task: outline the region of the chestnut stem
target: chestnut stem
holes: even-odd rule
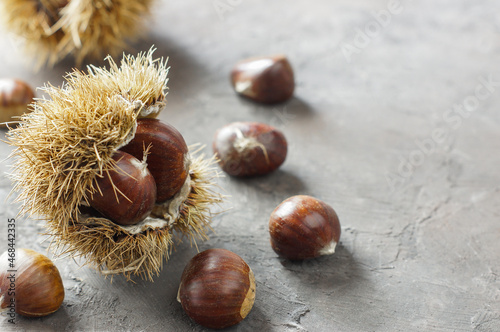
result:
[[[263,152],[267,163],[269,164],[270,162],[268,155],[267,150],[263,144],[257,141],[257,139],[252,137],[245,137],[242,132],[239,128],[236,128],[235,131],[237,138],[234,143],[234,147],[238,153],[241,153],[245,151],[250,150],[255,147],[256,147],[260,148]]]
[[[330,255],[335,253],[336,245],[337,247],[337,242],[333,241],[319,251],[319,254],[322,255]]]

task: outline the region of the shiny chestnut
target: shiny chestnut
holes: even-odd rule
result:
[[[28,105],[32,102],[35,95],[33,90],[26,82],[16,79],[0,79],[0,122],[16,121],[13,117],[22,115],[28,111]]]
[[[225,249],[209,249],[194,256],[184,269],[178,293],[178,300],[189,317],[199,324],[208,328],[219,329],[237,324],[247,316],[254,304],[256,288],[254,274],[245,261],[238,255]]]
[[[23,248],[5,252],[0,257],[0,305],[1,311],[15,312],[26,317],[39,317],[48,315],[58,310],[64,299],[65,293],[61,277],[57,268],[50,259],[43,255],[32,250]]]
[[[115,162],[114,168],[110,170],[104,171],[103,176],[95,178],[95,186],[97,190],[92,196],[90,200],[90,206],[98,211],[112,221],[120,225],[133,225],[143,220],[150,214],[154,207],[156,199],[156,185],[153,177],[149,171],[146,163],[139,160],[129,154],[122,151],[116,151],[112,157]]]
[[[290,98],[293,94],[295,87],[293,70],[287,58],[283,55],[277,55],[265,57],[257,57],[244,60],[236,64],[231,73],[231,82],[236,92],[243,96],[258,102],[265,103],[276,103],[285,101]]]
[[[190,161],[188,152],[188,148],[184,139],[178,130],[169,124],[164,123],[157,119],[147,118],[142,118],[137,120],[137,128],[135,136],[131,142],[120,149],[140,159],[143,155],[144,149],[150,147],[148,158],[148,168],[155,180],[157,188],[157,203],[163,202],[173,197],[181,188],[185,182],[189,173],[189,165]]]
[[[288,259],[297,260],[313,258],[323,255],[333,254],[340,237],[341,229],[337,214],[331,206],[320,200],[310,196],[303,195],[299,195],[288,198],[284,201],[272,212],[269,223],[269,230],[271,238],[271,245],[274,251],[279,255]]]
[[[275,128],[266,124],[255,122],[235,122],[223,127],[216,132],[213,143],[213,150],[219,160],[220,167],[229,175],[246,177],[267,174],[275,170],[282,165],[286,158],[287,152],[287,142],[282,132]]]

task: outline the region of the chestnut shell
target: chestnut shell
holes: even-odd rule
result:
[[[101,189],[93,194],[90,201],[90,205],[110,220],[120,225],[134,225],[145,219],[151,212],[155,206],[156,196],[156,185],[153,177],[143,163],[131,155],[122,151],[116,151],[113,155],[113,159],[116,163],[116,169],[108,172],[104,172],[103,177],[96,177],[96,185]],[[115,193],[113,185],[120,191]]]
[[[262,175],[267,174],[277,169],[284,163],[287,153],[287,142],[283,133],[274,127],[263,123],[255,122],[234,122],[221,128],[216,132],[213,143],[213,150],[219,159],[219,165],[228,175],[244,177]]]
[[[252,270],[241,257],[234,253],[225,249],[209,249],[194,256],[187,265],[183,272],[179,289],[178,298],[184,310],[195,322],[206,327],[217,329],[224,328],[238,323],[246,317],[252,308],[255,298],[255,280]]]
[[[293,70],[285,55],[276,55],[274,56],[258,57],[242,60],[235,65],[231,73],[231,82],[236,92],[243,96],[258,102],[271,104],[285,101],[293,95],[295,87]]]
[[[58,310],[64,299],[65,293],[61,277],[57,268],[50,259],[34,250],[20,248],[15,250],[14,255],[14,267],[9,266],[9,252],[4,252],[0,257],[0,297],[1,301],[0,306],[3,309],[7,308],[11,301],[12,296],[9,296],[9,289],[14,289],[15,295],[15,309],[16,313],[28,317],[39,317],[48,315]],[[9,278],[13,273],[15,276],[14,287],[11,288],[11,282]],[[17,272],[9,272],[14,269]]]
[[[16,116],[20,116],[28,111],[28,105],[32,102],[35,95],[33,90],[26,82],[15,79],[0,79],[0,122],[6,122],[16,120],[11,117]]]
[[[145,149],[151,145],[147,159],[148,168],[155,180],[157,188],[157,203],[163,202],[173,197],[181,188],[184,184],[189,173],[189,158],[187,145],[183,137],[176,128],[157,119],[149,118],[142,118],[137,120],[137,128],[136,133],[131,142],[121,149],[141,160]]]
[[[340,238],[341,228],[337,214],[331,206],[320,200],[310,196],[302,195],[298,195],[289,198],[282,202],[271,214],[269,224],[269,228],[271,239],[271,245],[274,251],[281,256],[293,260],[298,260],[319,257],[317,256],[333,254],[336,246]]]

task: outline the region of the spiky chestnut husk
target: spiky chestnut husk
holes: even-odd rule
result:
[[[15,34],[24,39],[27,49],[27,54],[37,54],[37,68],[46,62],[53,64],[64,57],[57,50],[65,34],[61,31],[52,29],[60,17],[59,11],[67,4],[68,0],[5,0],[0,3],[2,17],[6,26]]]
[[[10,30],[24,39],[29,52],[36,52],[39,67],[46,63],[53,65],[69,55],[73,55],[78,65],[86,58],[99,58],[106,54],[116,55],[127,46],[127,41],[135,38],[145,30],[144,20],[148,15],[155,0],[56,0],[4,0],[4,13],[7,26]]]
[[[65,85],[60,89],[49,85],[42,89],[49,97],[32,104],[33,112],[23,116],[18,127],[9,131],[8,138],[10,144],[16,147],[12,155],[16,158],[12,177],[15,181],[14,190],[19,192],[18,200],[23,203],[20,213],[32,216],[40,216],[47,221],[48,233],[54,237],[56,250],[60,253],[69,253],[73,256],[83,256],[87,263],[92,263],[104,273],[112,274],[139,275],[150,279],[159,272],[172,247],[172,234],[175,229],[192,240],[206,237],[210,219],[210,206],[222,198],[211,190],[212,177],[216,175],[210,166],[213,161],[206,161],[201,157],[193,157],[190,174],[181,190],[168,202],[156,207],[145,221],[133,226],[124,227],[116,225],[107,219],[92,215],[85,215],[83,206],[89,206],[89,197],[98,190],[94,184],[95,177],[109,167],[113,153],[125,145],[134,137],[137,119],[145,108],[158,108],[154,100],[158,100],[158,93],[166,91],[165,81],[148,81],[146,77],[166,78],[165,63],[153,61],[151,52],[134,57],[125,57],[121,67],[107,72],[95,68],[88,74],[78,71],[67,76]],[[128,84],[119,84],[118,80],[124,77],[126,71],[132,76],[128,78],[130,91],[121,90]]]

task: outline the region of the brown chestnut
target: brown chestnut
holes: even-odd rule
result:
[[[320,200],[310,196],[303,195],[299,195],[288,198],[284,201],[272,212],[269,223],[269,229],[271,237],[271,245],[274,251],[281,256],[294,260],[298,260],[317,257],[323,255],[333,254],[340,237],[341,229],[337,214],[331,206]]]
[[[145,148],[150,147],[148,158],[148,168],[155,180],[157,187],[157,202],[160,203],[172,198],[181,188],[185,182],[189,173],[189,165],[190,161],[188,152],[188,148],[184,139],[176,128],[157,119],[147,118],[142,118],[137,120],[137,130],[135,136],[131,142],[121,149],[121,150],[141,159]]]
[[[0,257],[0,305],[1,311],[7,310],[28,317],[39,317],[48,315],[58,310],[64,299],[65,293],[61,277],[57,268],[50,259],[43,255],[32,250],[23,248],[4,252]]]
[[[236,92],[255,101],[263,103],[275,103],[282,102],[290,98],[293,94],[295,85],[294,82],[294,74],[291,66],[284,54],[266,57],[257,57],[244,60],[236,64],[231,73],[231,82]]]
[[[238,323],[246,317],[254,305],[256,285],[253,272],[244,260],[236,254],[225,249],[209,249],[194,256],[184,269],[180,285],[177,299],[189,317],[199,324],[208,328],[221,329]]]
[[[275,128],[266,124],[255,122],[235,122],[223,127],[216,132],[213,144],[213,149],[219,160],[220,167],[227,173],[233,176],[248,176],[263,175],[272,172],[282,165],[286,158],[287,152],[287,142],[282,132]]]
[[[150,214],[154,207],[156,199],[156,185],[154,179],[149,171],[145,162],[140,161],[131,155],[122,151],[116,151],[112,157],[116,164],[112,170],[105,171],[102,177],[97,177],[95,182],[97,190],[92,196],[90,200],[90,206],[98,211],[112,221],[120,225],[133,225],[143,220]]]
[[[32,102],[35,95],[32,88],[25,82],[17,79],[0,79],[0,122],[16,121],[13,117],[22,115],[28,111],[28,105]]]

